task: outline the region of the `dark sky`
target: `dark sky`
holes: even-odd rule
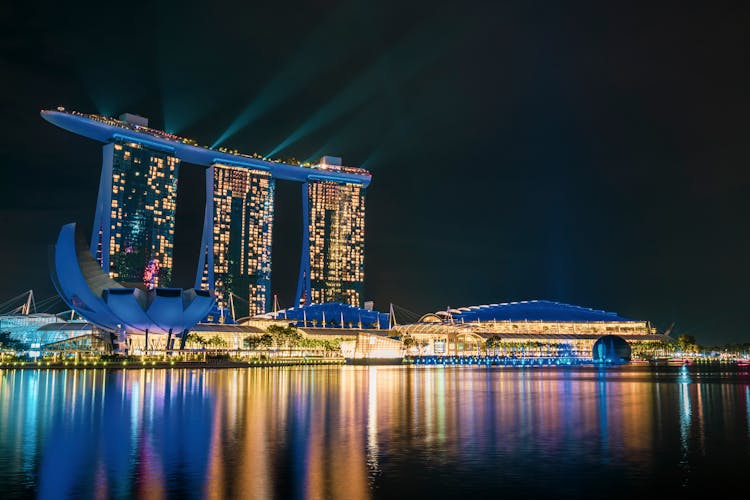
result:
[[[748,34],[749,2],[468,2],[354,1],[312,0],[301,2],[221,2],[140,4],[136,3],[6,2],[0,11],[0,84],[3,88],[0,145],[0,219],[2,226],[0,302],[32,287],[40,298],[54,293],[48,277],[47,249],[62,224],[76,220],[88,231],[92,222],[101,157],[99,144],[58,129],[39,118],[39,109],[57,107],[115,115],[128,111],[149,117],[151,124],[210,145],[219,140],[242,151],[303,159],[326,153],[372,170],[374,177],[367,198],[366,298],[385,311],[390,302],[418,313],[459,306],[527,299],[550,299],[619,312],[622,316],[650,320],[661,329],[676,321],[675,333],[692,333],[703,344],[750,341],[748,326],[750,180],[748,146]],[[274,247],[274,288],[283,307],[291,304],[299,262],[300,186],[279,182]],[[178,286],[191,286],[203,202],[201,167],[184,164],[181,171],[175,257]]]

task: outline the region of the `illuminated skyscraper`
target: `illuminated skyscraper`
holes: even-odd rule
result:
[[[236,317],[266,313],[270,304],[271,284],[271,260],[274,195],[275,183],[269,171],[216,163],[207,169],[206,183],[207,187],[206,224],[204,224],[203,249],[199,268],[200,282],[195,285],[207,289],[209,283],[213,281],[220,307],[228,307],[230,292],[243,300],[234,304]]]
[[[126,140],[115,140],[103,146],[103,164],[96,212],[91,243],[91,251],[104,270],[115,280],[131,285],[142,285],[148,288],[167,287],[171,284],[173,260],[174,222],[175,215],[179,160],[169,150]]]
[[[341,302],[359,307],[362,298],[364,275],[364,226],[365,204],[363,185],[355,182],[334,181],[310,175],[303,187],[303,249],[296,303]],[[324,161],[337,161],[338,159],[325,157]]]

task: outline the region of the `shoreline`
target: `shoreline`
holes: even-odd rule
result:
[[[655,368],[678,367],[682,366],[664,362],[609,364],[599,364],[591,362],[580,362],[573,364],[537,364],[455,363],[451,362],[437,363],[416,363],[408,359],[369,358],[365,359],[324,358],[281,358],[270,360],[248,360],[173,361],[155,360],[145,361],[132,359],[120,361],[114,360],[103,361],[61,362],[0,362],[0,372],[7,370],[97,370],[178,369],[220,369],[243,368],[263,368],[305,366],[399,366],[421,368],[433,368],[480,367],[500,369],[585,369],[633,368],[649,370]],[[748,368],[747,365],[730,360],[712,360],[693,363],[684,366]]]
[[[56,363],[46,362],[8,362],[0,363],[0,372],[4,370],[76,370],[97,369],[120,370],[147,369],[215,369],[294,366],[330,366],[347,364],[344,358],[285,359],[255,360],[247,361],[225,360],[199,361],[182,361],[178,362],[162,361],[145,361],[135,360],[113,361],[75,362],[60,362]]]

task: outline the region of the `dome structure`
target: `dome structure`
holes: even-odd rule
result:
[[[627,341],[621,337],[614,335],[605,335],[597,340],[594,344],[592,350],[592,358],[595,363],[616,364],[621,364],[629,362],[631,358],[631,349]]]
[[[73,309],[90,322],[100,327],[118,332],[139,333],[177,333],[188,330],[205,317],[214,305],[215,299],[210,291],[197,289],[157,288],[148,291],[125,287],[110,278],[91,255],[84,239],[77,230],[74,222],[62,227],[51,255],[51,278],[61,298]]]

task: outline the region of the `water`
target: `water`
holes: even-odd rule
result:
[[[432,498],[479,497],[622,498],[657,493],[681,495],[750,491],[750,375],[741,369],[671,368],[591,368],[365,367],[339,366],[210,370],[0,371],[0,498],[42,497],[145,498]]]

